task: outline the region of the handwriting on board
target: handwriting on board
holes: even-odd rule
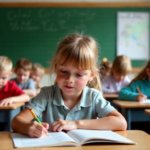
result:
[[[58,8],[15,8],[17,9],[12,9],[7,12],[7,20],[10,27],[11,31],[35,31],[42,30],[46,32],[58,32],[59,30],[63,30],[67,29],[76,30],[81,29],[86,30],[87,19],[89,22],[95,18],[93,17],[97,14],[96,13],[92,11],[87,9],[88,10],[79,11],[76,9],[62,9],[62,11],[58,10]]]

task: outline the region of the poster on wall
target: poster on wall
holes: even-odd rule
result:
[[[117,55],[125,55],[129,57],[130,59],[135,60],[148,60],[150,56],[149,49],[149,13],[147,12],[118,12],[117,15]]]

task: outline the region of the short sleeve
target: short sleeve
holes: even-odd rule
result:
[[[45,111],[47,104],[47,100],[49,99],[47,94],[43,89],[43,87],[40,91],[40,92],[37,96],[30,100],[30,102],[25,106],[30,109],[31,107],[34,111],[35,113],[38,117],[43,113],[41,112]]]
[[[29,79],[28,82],[28,89],[36,90],[36,87],[35,82],[31,79]]]
[[[14,96],[18,96],[24,94],[25,94],[16,84],[14,81],[10,81],[12,82],[12,87],[13,93],[12,91],[13,95]]]
[[[102,95],[103,94],[99,94],[96,98],[96,111],[98,118],[100,118],[104,117],[110,113],[112,111],[116,109],[114,107],[110,105],[110,102],[104,99]]]

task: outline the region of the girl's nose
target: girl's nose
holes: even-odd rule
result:
[[[71,82],[73,81],[73,78],[69,73],[66,77],[66,81]]]

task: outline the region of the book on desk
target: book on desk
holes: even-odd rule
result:
[[[146,99],[148,100],[144,100],[139,103],[143,104],[150,103],[150,99]]]
[[[49,136],[46,136],[44,133],[43,136],[40,138],[31,138],[28,136],[23,135],[18,133],[11,133],[11,135],[14,145],[14,147],[20,148],[31,147],[41,147],[60,146],[79,146],[92,143],[106,143],[129,144],[136,144],[136,143],[114,132],[107,130],[88,130],[78,129],[76,130],[72,130],[66,133],[64,132],[48,132]]]

